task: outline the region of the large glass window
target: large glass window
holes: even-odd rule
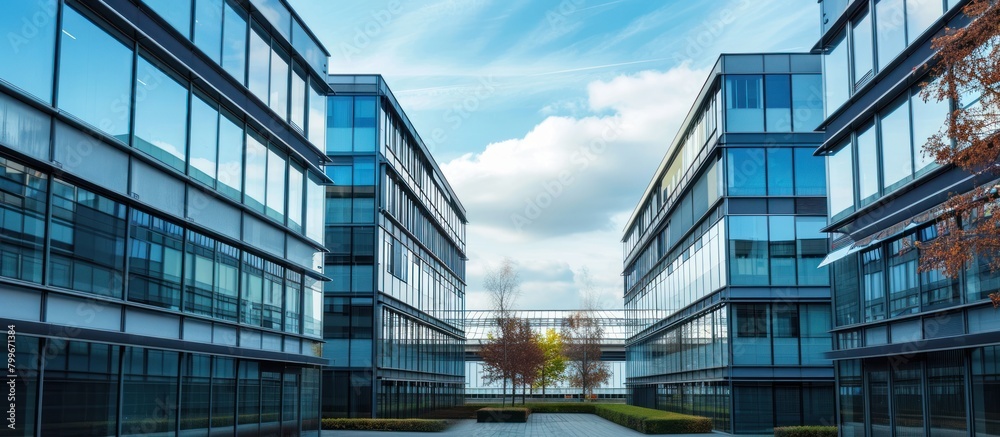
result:
[[[915,161],[915,171],[918,175],[937,167],[934,157],[924,152],[924,146],[930,137],[944,130],[950,110],[950,104],[948,100],[939,101],[932,97],[925,101],[919,94],[919,88],[914,88],[911,98],[913,137],[913,154]]]
[[[173,432],[176,428],[177,411],[173,403],[178,398],[177,388],[178,384],[179,356],[177,352],[148,349],[137,347],[126,347],[123,367],[122,436]]]
[[[726,130],[733,132],[760,132],[764,130],[763,92],[761,75],[727,75],[726,80]]]
[[[876,23],[877,57],[879,70],[881,70],[899,54],[906,45],[905,24],[903,0],[878,0],[875,6],[876,16]]]
[[[874,128],[874,123],[870,122],[859,130],[856,138],[858,162],[858,184],[859,196],[862,205],[868,204],[878,197],[880,188],[878,180],[879,172],[879,159],[876,141],[876,132]],[[888,163],[890,166],[895,164]]]
[[[222,67],[241,84],[245,84],[246,71],[247,27],[246,14],[240,7],[233,4],[233,0],[225,0],[222,49]]]
[[[313,84],[309,87],[309,102],[308,139],[316,146],[321,149],[326,145],[327,119],[327,99],[325,95],[316,89],[317,85]]]
[[[209,58],[221,65],[222,46],[223,34],[223,6],[224,0],[195,0],[195,7],[194,34],[194,42]]]
[[[260,381],[260,363],[247,360],[241,360],[238,365],[239,367],[238,407],[237,412],[239,421],[238,428],[240,432],[237,435],[241,437],[259,435],[260,411],[261,402]]]
[[[885,292],[883,276],[882,251],[882,247],[877,247],[861,253],[862,265],[862,279],[864,295],[864,301],[865,321],[868,322],[885,319],[886,315]]]
[[[792,130],[791,102],[792,98],[791,96],[790,77],[787,75],[765,75],[764,78],[765,103],[766,107],[765,112],[766,130],[772,132],[787,132]]]
[[[129,122],[132,81],[132,51],[120,41],[70,7],[64,7],[62,27],[57,105],[87,123],[124,142],[129,132]]]
[[[41,427],[38,435],[69,436],[115,435],[118,409],[119,347],[102,344],[50,339],[45,354],[44,383],[42,387]]]
[[[240,322],[255,326],[261,326],[263,313],[262,309],[263,301],[264,277],[264,261],[261,257],[248,253],[244,252],[243,257],[241,291],[241,299]]]
[[[877,365],[870,362],[865,363],[865,371],[868,375],[868,393],[867,393],[870,434],[874,437],[891,437],[889,401],[890,393],[888,385],[889,375],[889,371],[886,369],[885,362],[881,360],[877,360]]]
[[[51,103],[54,71],[57,5],[51,0],[28,0],[4,3],[4,13],[0,15],[0,27],[5,35],[6,44],[0,44],[0,59],[4,60],[0,65],[0,78],[48,103]]]
[[[914,244],[914,235],[910,234],[889,243],[888,273],[889,283],[889,317],[896,317],[918,312],[920,303],[917,272],[917,251]]]
[[[285,293],[284,328],[285,332],[294,333],[301,333],[301,319],[302,285],[302,274],[291,270],[287,270],[287,279],[285,283]]]
[[[326,197],[325,186],[321,185],[321,181],[319,177],[310,173],[307,178],[306,185],[307,204],[306,205],[306,236],[316,241],[322,241],[324,222],[324,204]]]
[[[187,104],[188,94],[187,89],[166,73],[144,57],[139,57],[136,86],[135,130],[133,146],[142,151],[180,171],[185,171],[186,153]]]
[[[795,216],[771,216],[769,220],[769,238],[771,285],[796,285],[796,255]]]
[[[248,80],[247,85],[251,92],[257,96],[262,101],[267,105],[269,96],[269,83],[270,79],[269,74],[271,63],[270,59],[271,53],[268,34],[262,30],[254,23],[250,32],[249,46],[248,71]]]
[[[927,418],[930,429],[930,435],[945,435],[959,431],[965,433],[967,429],[966,420],[967,415],[964,376],[965,372],[963,364],[965,360],[963,351],[934,352],[927,355],[927,374],[928,411]]]
[[[761,365],[768,365],[772,363],[769,315],[768,311],[770,307],[766,304],[739,304],[734,306],[735,312],[735,323],[736,331],[733,345],[734,351],[733,360],[734,364]]]
[[[730,148],[726,150],[727,156],[727,182],[728,194],[732,196],[767,195],[766,161],[764,148]]]
[[[42,282],[42,269],[45,238],[46,209],[48,188],[48,179],[45,174],[7,159],[0,157],[0,215],[0,254],[0,276],[24,280],[38,283]]]
[[[856,16],[852,21],[852,64],[853,68],[855,88],[860,85],[867,82],[871,78],[873,65],[873,53],[872,30],[870,14],[866,11]]]
[[[188,231],[185,261],[185,292],[184,303],[185,311],[212,316],[226,320],[236,320],[237,301],[239,288],[239,251],[235,248],[195,232]]]
[[[826,267],[818,268],[819,265],[827,254],[827,235],[820,230],[826,225],[826,217],[801,217],[795,217],[795,228],[797,243],[796,249],[798,260],[797,276],[799,285],[829,285],[829,274]]]
[[[306,128],[305,120],[307,92],[306,87],[306,79],[300,67],[297,65],[292,69],[291,80],[291,87],[290,96],[291,106],[289,112],[289,119],[292,124],[303,130]]]
[[[246,194],[244,203],[254,209],[264,213],[267,189],[267,156],[268,152],[263,140],[257,133],[248,131],[246,138],[246,156],[245,173],[246,177],[244,193]]]
[[[288,119],[288,93],[289,71],[288,55],[279,47],[276,45],[271,49],[270,68],[270,82],[269,105],[274,112],[283,120]]]
[[[314,337],[320,337],[322,333],[323,292],[322,287],[322,282],[318,281],[308,276],[304,278],[303,301],[303,334]]]
[[[826,195],[826,171],[823,157],[819,157],[813,156],[813,148],[794,148],[795,195],[823,196]]]
[[[326,151],[331,152],[348,152],[352,150],[353,144],[353,131],[352,127],[354,123],[354,106],[353,102],[354,98],[350,96],[332,96],[327,99],[329,107],[329,132],[327,135]]]
[[[190,165],[187,171],[192,177],[213,187],[215,186],[216,172],[218,157],[219,114],[214,103],[209,103],[196,92],[191,104],[190,141]]]
[[[973,349],[971,357],[972,365],[972,407],[976,437],[989,437],[1000,435],[1000,411],[996,407],[996,402],[1000,397],[1000,346],[989,346]]]
[[[212,380],[212,409],[211,424],[212,428],[229,428],[231,431],[235,423],[236,391],[236,370],[235,359],[224,357],[213,357]]]
[[[939,1],[915,0],[906,0],[906,13],[907,39],[908,43],[913,43],[942,13],[942,3]]]
[[[853,211],[854,203],[854,179],[852,146],[848,143],[843,145],[836,151],[827,157],[828,175],[828,192],[830,217],[835,218],[845,212]]]
[[[841,326],[853,325],[860,322],[860,297],[858,262],[857,254],[851,254],[833,263],[833,278],[835,298],[836,325]]]
[[[353,128],[354,132],[354,151],[359,152],[369,152],[375,150],[376,142],[376,97],[370,96],[355,96]]]
[[[734,285],[768,285],[769,256],[768,251],[768,226],[767,217],[757,216],[729,216],[730,260],[730,283]]]
[[[848,47],[846,35],[843,31],[831,44],[828,52],[823,58],[824,62],[823,75],[825,83],[825,93],[826,115],[831,114],[846,102],[850,94],[848,54]]]
[[[926,435],[923,429],[924,421],[923,398],[923,390],[921,384],[922,371],[920,362],[913,360],[892,365],[892,381],[894,430],[897,437],[921,437]]]
[[[883,177],[883,187],[889,192],[911,179],[912,171],[912,164],[908,96],[903,96],[881,114],[880,131]]]
[[[125,205],[60,180],[54,180],[53,185],[51,240],[51,252],[49,264],[49,280],[52,285],[69,288],[80,291],[121,298],[122,294],[126,228]]]
[[[131,214],[129,261],[129,281],[128,300],[173,309],[180,309],[183,238],[183,228],[178,225],[138,210],[132,209]]]
[[[285,214],[286,175],[287,163],[287,156],[273,145],[268,149],[267,164],[267,196],[266,200],[267,210],[267,215],[278,220],[283,222]]]
[[[182,419],[180,423],[181,430],[191,430],[196,429],[206,434],[209,424],[207,420],[182,420],[191,417],[206,418],[211,417],[211,393],[213,386],[211,379],[211,369],[212,357],[208,355],[192,354],[187,354],[182,363],[181,380],[182,378],[180,415]]]
[[[293,230],[297,232],[301,232],[303,223],[304,185],[303,169],[293,161],[289,168],[288,177],[288,226]]]
[[[265,261],[264,278],[262,327],[277,330],[283,329],[282,311],[284,300],[284,285],[285,269],[279,265],[269,261]]]
[[[241,200],[243,173],[244,133],[241,122],[227,112],[223,112],[219,120],[218,181],[219,181],[218,190],[229,197],[237,200]]]
[[[824,119],[823,104],[822,77],[818,74],[799,74],[791,76],[792,96],[792,109],[793,127],[795,131],[814,131]]]
[[[766,149],[767,155],[767,195],[793,195],[793,169],[792,154],[793,150],[789,148],[771,148]]]

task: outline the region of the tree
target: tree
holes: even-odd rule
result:
[[[582,388],[583,399],[593,394],[593,389],[610,381],[611,373],[608,363],[601,361],[601,344],[603,337],[603,328],[596,319],[590,316],[590,312],[578,311],[564,321],[562,335],[564,342],[564,353],[568,361],[568,379],[571,385]]]
[[[483,355],[486,368],[484,379],[490,382],[501,380],[503,384],[502,393],[502,404],[505,404],[507,383],[514,383],[514,357],[512,353],[513,339],[517,327],[511,315],[516,300],[520,293],[520,278],[515,263],[509,258],[505,257],[498,267],[489,269],[486,273],[484,280],[484,286],[489,296],[493,309],[496,314],[496,334],[490,336],[488,344],[484,346],[483,351],[490,347],[489,351],[490,361],[486,359],[487,355]]]
[[[506,382],[510,382],[512,386],[512,394],[516,396],[516,388],[518,384],[525,387],[534,383],[544,362],[544,353],[538,341],[527,320],[510,317],[497,319],[498,327],[497,335],[489,335],[487,341],[479,351],[484,363],[484,381],[488,383],[499,381],[504,381],[503,396],[503,405],[506,401]],[[512,395],[512,406],[515,399]]]
[[[932,47],[936,52],[934,64],[930,66],[930,74],[935,80],[925,85],[922,95],[924,100],[960,102],[951,113],[943,130],[928,139],[923,151],[942,165],[954,165],[974,175],[975,188],[965,193],[954,193],[941,205],[938,238],[918,245],[922,252],[920,270],[924,272],[939,270],[954,279],[977,258],[985,261],[992,272],[1000,269],[1000,216],[999,211],[997,174],[1000,169],[1000,76],[1000,6],[992,0],[972,0],[962,11],[972,20],[965,28],[950,29],[933,40]],[[1000,306],[1000,292],[989,295],[995,306]]]
[[[537,340],[543,352],[544,360],[533,388],[541,387],[543,399],[544,398],[547,386],[555,384],[565,379],[563,374],[566,370],[567,364],[566,358],[563,353],[564,345],[563,339],[559,332],[554,329],[550,328],[543,334],[537,333]]]

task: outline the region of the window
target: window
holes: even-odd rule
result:
[[[288,226],[293,230],[297,232],[302,232],[304,196],[303,191],[304,171],[300,165],[293,161],[289,167],[288,180]]]
[[[880,71],[901,53],[906,44],[905,23],[903,0],[880,0],[875,4],[876,18],[876,32],[878,66]]]
[[[893,190],[911,179],[912,171],[912,151],[910,143],[910,124],[909,119],[908,96],[904,96],[880,114],[880,132],[882,159],[883,188],[888,192]]]
[[[234,358],[217,356],[213,358],[211,397],[212,403],[212,413],[211,424],[212,428],[216,428],[233,430],[236,400],[236,366]]]
[[[301,130],[305,129],[306,125],[305,121],[307,92],[306,91],[306,80],[300,66],[296,65],[292,70],[290,100],[291,100],[290,115],[290,122]]]
[[[120,41],[96,25],[68,5],[63,12],[57,105],[83,121],[124,142],[129,132],[129,122],[132,81],[133,52]]]
[[[935,21],[942,15],[942,3],[938,1],[914,0],[906,0],[906,12],[907,42],[911,44]]]
[[[0,225],[3,231],[0,235],[0,276],[38,283],[42,283],[42,268],[45,238],[46,209],[48,188],[48,178],[44,173],[0,157]]]
[[[813,148],[794,148],[795,195],[822,196],[826,196],[826,171],[824,163],[825,159],[822,157],[813,156]]]
[[[246,61],[247,39],[247,24],[246,13],[238,6],[233,4],[234,0],[225,0],[222,49],[222,67],[241,84],[246,84]]]
[[[366,152],[375,151],[376,141],[376,97],[370,96],[360,96],[355,97],[353,126],[354,130],[354,151],[359,152]]]
[[[6,35],[6,44],[0,44],[0,59],[4,60],[0,65],[0,78],[48,103],[52,102],[52,91],[54,71],[57,6],[50,0],[28,0],[4,3],[4,13],[0,15],[0,27]],[[21,20],[30,20],[30,26]]]
[[[266,104],[268,103],[269,95],[269,73],[271,66],[270,55],[271,57],[270,39],[266,32],[260,29],[258,25],[254,23],[250,32],[249,49],[248,81],[247,85],[250,91]]]
[[[270,261],[264,261],[264,281],[262,315],[262,327],[277,330],[281,330],[283,327],[282,312],[284,300],[284,286],[285,269],[279,265]]]
[[[727,75],[726,80],[726,130],[733,132],[760,132],[764,130],[763,95],[761,75]]]
[[[317,147],[321,150],[326,145],[327,121],[327,98],[321,91],[317,90],[317,86],[314,82],[309,88],[309,102],[308,139]]]
[[[248,131],[246,137],[246,159],[245,172],[246,176],[244,193],[245,197],[244,203],[256,210],[260,212],[265,212],[264,204],[265,206],[267,187],[267,156],[268,152],[263,139],[256,132]]]
[[[852,146],[848,143],[843,145],[836,151],[829,155],[827,159],[828,173],[828,193],[830,217],[835,219],[847,212],[852,212],[854,205],[854,180]]]
[[[872,30],[870,16],[866,10],[852,20],[852,53],[853,77],[855,90],[869,81],[872,77],[873,55]]]
[[[243,254],[241,292],[240,322],[254,326],[261,326],[263,313],[262,309],[263,301],[264,277],[264,261],[261,257],[245,252]]]
[[[765,114],[766,126],[766,130],[772,132],[787,132],[792,131],[791,102],[790,76],[786,75],[764,75],[765,82],[764,87],[766,95],[765,101],[766,107]]]
[[[868,204],[878,198],[880,185],[878,181],[879,171],[879,159],[876,141],[876,132],[874,128],[874,123],[870,122],[859,130],[857,134],[856,140],[858,168],[858,183],[859,197],[862,205]],[[885,165],[895,165],[892,162]]]
[[[348,152],[352,150],[353,144],[353,138],[352,127],[354,123],[353,116],[354,106],[353,102],[354,98],[349,96],[333,96],[327,98],[329,106],[329,114],[330,124],[326,147],[327,152]]]
[[[223,6],[224,0],[195,0],[195,7],[194,34],[194,42],[207,56],[218,64],[222,65],[223,19]]]
[[[51,253],[49,263],[49,281],[53,285],[96,294],[122,298],[126,220],[125,205],[60,180],[54,180],[53,185],[51,240]]]
[[[224,111],[220,117],[219,134],[218,167],[218,190],[227,196],[237,201],[241,200],[243,172],[244,134],[242,123],[229,113]]]
[[[164,408],[165,399],[174,402],[177,398],[179,359],[179,353],[138,347],[125,347],[123,366],[122,410],[121,415],[123,419],[122,436],[172,432],[176,429],[177,413],[176,408]],[[131,423],[143,424],[140,426],[130,426]]]
[[[861,253],[862,265],[864,300],[865,322],[875,321],[885,319],[886,315],[885,292],[883,278],[882,251],[881,247],[877,247]]]
[[[285,282],[285,310],[284,331],[290,333],[301,333],[301,313],[302,289],[302,274],[291,270],[286,270],[287,278]]]
[[[768,255],[768,226],[767,217],[757,216],[729,216],[730,258],[730,284],[735,285],[768,285]]]
[[[1000,431],[1000,414],[995,407],[994,400],[1000,398],[1000,365],[1000,346],[987,346],[972,349],[971,356],[971,385],[972,415],[974,419],[974,424],[977,437],[987,437]]]
[[[769,241],[770,269],[771,277],[769,282],[773,285],[796,285],[796,249],[795,226],[795,216],[770,216],[769,221]]]
[[[267,215],[283,223],[285,214],[285,207],[287,156],[282,152],[278,150],[276,146],[272,145],[268,150],[267,157],[267,170],[266,195]]]
[[[845,103],[850,95],[850,87],[848,56],[848,46],[845,32],[836,37],[828,48],[828,52],[823,58],[824,66],[822,75],[825,82],[825,93],[826,115],[830,115]]]
[[[921,382],[923,372],[919,361],[909,360],[901,363],[896,363],[891,366],[892,372],[892,382],[893,406],[892,411],[895,435],[900,436],[911,436],[914,429],[920,430],[917,434],[923,435],[923,429],[925,416],[923,406],[923,390]]]
[[[196,92],[191,104],[190,141],[190,164],[187,172],[197,180],[198,180],[214,188],[215,184],[218,156],[219,114],[213,102],[209,103]]]
[[[79,430],[82,423],[88,423],[85,433],[100,435],[116,435],[119,387],[119,347],[101,344],[66,340],[62,347],[51,348],[44,358],[45,368],[41,412],[43,419],[37,435],[64,435],[67,430]]]
[[[767,195],[793,195],[793,174],[792,149],[788,148],[771,148],[766,149],[767,159]]]
[[[826,217],[811,217],[799,216],[795,218],[796,248],[798,260],[798,272],[797,276],[799,285],[829,285],[829,274],[826,267],[819,268],[819,265],[827,254],[827,235],[820,230],[826,225]]]
[[[161,0],[144,0],[142,1],[186,38],[190,38],[191,12],[191,1]]]
[[[814,131],[824,120],[822,81],[821,75],[815,74],[798,74],[791,76],[792,96],[792,111],[793,127],[795,131],[803,132]]]
[[[183,228],[178,225],[138,210],[132,209],[131,214],[129,265],[129,281],[128,300],[176,310],[180,309],[183,238]]]
[[[306,193],[307,197],[306,212],[306,236],[320,243],[323,240],[324,212],[323,206],[326,199],[326,188],[322,183],[320,177],[310,172],[306,182]]]
[[[211,369],[212,357],[208,355],[192,354],[186,354],[182,364],[182,377],[180,417],[184,418],[191,417],[199,417],[206,418],[210,417],[211,393],[213,386],[211,379]],[[181,430],[207,428],[208,423],[201,421],[181,420]]]
[[[756,148],[730,148],[726,150],[727,156],[727,182],[728,194],[732,196],[742,196],[765,195],[767,191],[765,156],[764,149]]]
[[[180,171],[185,171],[187,145],[186,139],[188,91],[176,80],[144,57],[140,57],[137,72],[136,89],[135,128],[133,147],[149,154],[154,158]]]
[[[275,45],[271,48],[270,69],[270,83],[269,106],[283,120],[288,120],[288,114],[289,70],[288,55],[279,47]]]
[[[239,289],[238,274],[240,255],[238,249],[192,231],[188,231],[185,261],[185,290],[184,305],[185,311],[214,317],[225,320],[236,320],[237,301]]]
[[[966,421],[954,419],[968,417],[964,377],[965,371],[963,364],[965,360],[962,351],[931,352],[927,356],[927,368],[925,374],[927,375],[928,411],[926,415],[930,429],[930,435],[941,435],[960,431],[964,433],[967,429]]]
[[[913,154],[915,161],[915,172],[918,176],[938,166],[933,157],[922,150],[930,137],[944,130],[950,110],[950,104],[948,100],[938,101],[932,97],[925,102],[919,93],[919,88],[914,88],[911,98],[913,137]],[[941,138],[947,144],[948,138]]]
[[[322,333],[322,292],[322,283],[310,277],[305,277],[303,295],[303,334],[314,337],[320,337]]]

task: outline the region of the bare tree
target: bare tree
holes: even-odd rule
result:
[[[506,391],[508,380],[514,385],[516,373],[515,362],[516,358],[512,351],[517,324],[511,316],[516,300],[520,293],[520,279],[516,265],[512,259],[505,256],[500,265],[487,271],[484,281],[484,287],[489,295],[492,307],[496,315],[496,335],[491,337],[490,342],[484,346],[482,354],[487,370],[485,379],[493,381],[502,380],[503,384],[502,393],[502,404],[506,403]]]

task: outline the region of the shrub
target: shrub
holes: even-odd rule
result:
[[[793,426],[791,427],[778,427],[774,429],[774,433],[775,437],[838,437],[838,431],[836,426]]]
[[[712,433],[712,421],[707,418],[676,413],[622,404],[595,404],[595,413],[602,418],[647,434],[673,434],[696,433]]]
[[[531,411],[527,408],[518,408],[514,407],[500,408],[480,408],[476,414],[478,423],[490,422],[513,423],[525,423]]]
[[[322,429],[327,430],[366,430],[389,431],[428,432],[439,432],[446,429],[448,422],[444,420],[416,419],[367,419],[327,418],[322,420]]]
[[[530,403],[525,406],[533,413],[570,413],[591,414],[595,414],[595,404],[589,403]]]

